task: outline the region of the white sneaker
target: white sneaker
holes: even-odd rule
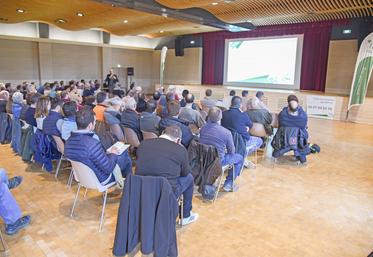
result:
[[[183,227],[185,225],[187,225],[194,222],[198,220],[199,216],[199,214],[197,213],[190,212],[190,216],[186,218],[183,218],[182,223]]]
[[[256,167],[256,165],[252,162],[251,161],[246,159],[244,163],[244,167],[250,169],[255,169]]]

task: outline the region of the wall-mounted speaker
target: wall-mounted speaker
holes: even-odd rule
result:
[[[44,23],[40,23],[39,21],[38,26],[39,34],[39,38],[44,38],[48,39],[49,37],[49,25]]]
[[[110,44],[110,33],[108,33],[104,31],[102,33],[103,38],[102,36],[103,42],[103,44]]]
[[[178,56],[184,56],[184,48],[183,39],[180,37],[179,37],[175,39],[175,55]]]
[[[134,67],[127,67],[127,76],[134,76]]]

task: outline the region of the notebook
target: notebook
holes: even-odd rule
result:
[[[114,148],[116,148],[118,153],[115,154],[120,155],[130,147],[130,145],[129,144],[125,144],[122,142],[118,141],[109,148],[108,147],[107,152],[109,152]]]

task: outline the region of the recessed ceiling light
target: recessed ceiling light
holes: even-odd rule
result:
[[[15,10],[19,13],[24,13],[26,11],[22,9],[17,9]]]
[[[195,41],[193,40],[189,42],[191,43],[189,44],[195,44]]]
[[[166,13],[162,13],[161,16],[167,18],[168,18],[168,14]]]
[[[128,20],[124,20],[123,23],[128,23]]]
[[[163,33],[165,32],[162,30],[158,32]]]
[[[168,10],[165,8],[160,9],[163,11],[161,12],[166,12]]]
[[[80,17],[83,17],[85,15],[81,12],[77,12],[76,15]]]
[[[59,19],[55,20],[55,22],[61,24],[62,23],[66,23],[66,20],[62,19]]]
[[[351,34],[352,32],[352,30],[350,29],[344,29],[343,32],[343,34]]]
[[[219,4],[217,2],[213,2],[212,5],[214,5],[214,6]]]
[[[251,23],[253,21],[251,20],[247,20],[248,23]]]

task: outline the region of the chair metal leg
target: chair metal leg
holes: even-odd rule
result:
[[[107,195],[108,191],[106,190],[104,194],[104,198],[103,203],[102,212],[100,221],[99,232],[103,231],[102,230],[102,228],[104,217],[105,209],[106,205]]]
[[[78,187],[76,195],[74,201],[71,212],[70,217],[73,217],[74,210],[76,205],[80,190],[81,186],[82,185],[78,184]]]
[[[62,155],[59,161],[57,166],[55,175],[55,179],[57,179],[60,168],[60,166],[63,158]]]
[[[72,183],[74,175],[73,168],[71,168],[71,170],[67,185],[70,190]]]
[[[85,188],[84,198],[86,199],[86,195],[87,195],[88,188]]]
[[[0,252],[2,256],[7,256],[8,254],[8,247],[4,239],[1,230],[0,232],[0,240],[2,245],[2,249],[0,249]]]
[[[233,177],[232,188],[232,192],[236,191],[235,190],[235,180],[236,182],[235,170],[234,165],[231,166],[232,170]]]
[[[183,227],[183,221],[184,215],[183,217],[184,205],[184,198],[182,194],[179,199],[179,204],[181,207],[181,209],[179,217],[179,223],[180,227]]]
[[[224,170],[222,170],[222,173],[219,180],[218,185],[216,189],[215,195],[213,201],[214,203],[217,198],[220,188],[221,187],[224,175]]]

